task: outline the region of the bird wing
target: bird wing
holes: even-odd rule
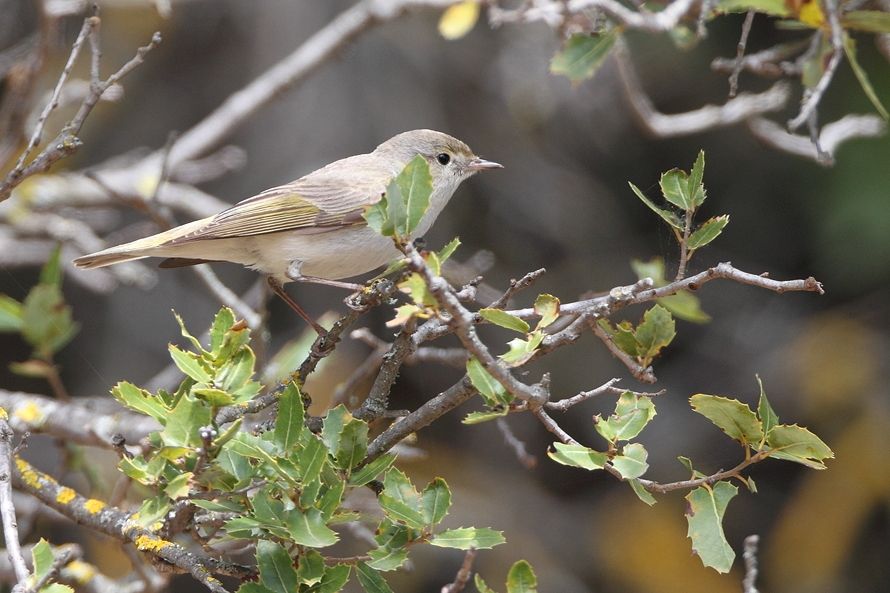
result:
[[[367,155],[359,155],[333,163],[290,183],[268,189],[231,207],[210,218],[205,225],[168,243],[173,244],[202,240],[238,237],[288,231],[311,233],[325,232],[345,227],[366,224],[362,215],[366,207],[380,200],[392,176],[392,172],[384,169]]]

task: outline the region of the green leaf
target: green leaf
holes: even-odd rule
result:
[[[417,155],[404,169],[395,180],[405,201],[406,221],[400,230],[405,236],[410,236],[419,225],[422,218],[429,206],[429,201],[432,190],[432,179],[427,161],[422,155]]]
[[[390,571],[398,569],[407,561],[408,552],[405,548],[397,549],[379,548],[367,552],[372,560],[367,563],[369,567],[379,571]]]
[[[525,321],[510,314],[501,309],[489,308],[484,308],[477,311],[481,316],[490,323],[524,334],[530,332],[530,326]]]
[[[384,479],[384,491],[378,496],[378,501],[385,514],[395,522],[402,522],[415,529],[422,529],[426,524],[423,516],[421,495],[416,491],[407,476],[400,469],[392,468],[387,473]]]
[[[297,507],[288,511],[285,515],[287,529],[295,543],[315,548],[319,548],[332,545],[338,541],[338,535],[326,525],[321,511],[315,508],[311,508],[304,512]]]
[[[560,300],[552,294],[539,294],[534,303],[534,312],[541,317],[535,329],[542,329],[553,323],[559,317],[560,304]]]
[[[495,591],[489,587],[477,572],[474,576],[474,583],[477,589],[478,593],[495,593]]]
[[[42,358],[47,358],[65,346],[76,334],[78,330],[78,326],[73,320],[70,307],[66,304],[58,285],[52,284],[40,284],[31,289],[24,301],[22,311],[22,321],[21,334],[28,343],[35,348],[36,353]]]
[[[350,565],[340,564],[333,566],[327,567],[320,583],[316,586],[310,589],[310,593],[339,593],[345,585],[348,580],[351,569]]]
[[[653,506],[657,502],[653,495],[643,487],[639,479],[630,479],[628,482],[634,492],[641,501],[650,506]]]
[[[719,396],[704,394],[696,394],[690,397],[690,403],[694,411],[704,416],[729,436],[745,445],[757,445],[763,438],[763,428],[761,422],[747,405],[737,400]]]
[[[362,215],[369,227],[380,235],[392,237],[394,233],[393,225],[389,222],[388,215],[389,206],[386,193],[384,194],[379,201],[366,208]]]
[[[164,429],[161,433],[161,438],[164,444],[170,446],[201,446],[202,442],[198,432],[199,427],[210,425],[211,421],[211,410],[199,400],[187,396],[183,396],[169,415]]]
[[[60,287],[62,282],[61,251],[61,244],[57,244],[50,256],[42,268],[39,279],[39,283],[43,285],[48,285]]]
[[[615,412],[608,419],[603,419],[598,415],[594,417],[595,428],[600,435],[610,442],[625,441],[635,438],[655,416],[657,412],[654,405],[649,397],[637,395],[629,391],[624,391],[616,402]]]
[[[490,549],[505,542],[502,532],[487,528],[481,528],[469,527],[446,530],[433,536],[429,543],[434,546],[467,550],[471,548],[480,549]]]
[[[269,589],[261,585],[260,583],[247,581],[248,582],[242,582],[238,589],[236,593],[274,593]]]
[[[344,425],[343,429],[340,436],[339,445],[336,455],[337,465],[343,469],[351,469],[360,463],[364,458],[367,452],[368,438],[368,424],[358,419],[352,419]]]
[[[405,501],[395,498],[385,492],[378,496],[378,503],[386,516],[395,522],[401,522],[414,529],[423,529],[426,523],[422,511],[408,504]]]
[[[0,332],[4,333],[21,331],[23,324],[22,316],[23,312],[22,304],[10,297],[4,294],[0,294]]]
[[[675,323],[669,311],[657,304],[644,313],[643,321],[639,324],[634,333],[634,337],[639,346],[639,358],[646,364],[659,353],[661,349],[669,345],[675,336]]]
[[[660,208],[647,198],[639,188],[632,183],[629,182],[629,186],[636,195],[643,203],[664,220],[667,224],[676,229],[682,231],[683,229],[683,224],[675,213],[669,210]]]
[[[299,440],[303,430],[304,416],[304,406],[299,388],[294,382],[290,382],[280,394],[278,400],[278,409],[273,432],[273,440],[282,452],[289,452]]]
[[[185,472],[178,475],[167,483],[167,485],[164,489],[165,494],[172,499],[177,499],[187,497],[189,493],[190,481],[194,476],[193,472]]]
[[[227,307],[222,307],[215,316],[209,332],[210,337],[211,352],[215,358],[219,355],[226,340],[226,335],[232,328],[235,324],[236,319],[233,311]],[[200,351],[200,346],[195,346]],[[188,337],[184,332],[184,337]]]
[[[210,373],[199,360],[197,356],[189,352],[185,352],[171,343],[168,348],[172,359],[176,366],[187,376],[199,383],[212,383],[212,376]]]
[[[112,388],[111,393],[116,400],[124,406],[142,414],[150,416],[162,424],[166,423],[170,410],[156,397],[151,394],[147,391],[139,388],[131,383],[125,382],[120,382]]]
[[[9,363],[9,367],[10,371],[17,375],[25,377],[45,379],[52,374],[54,367],[45,361],[37,359],[32,359],[26,361]]]
[[[686,496],[687,506],[688,537],[692,540],[692,549],[700,558],[705,566],[713,568],[718,572],[725,573],[730,570],[735,556],[724,535],[722,521],[728,503],[738,492],[737,487],[725,481],[719,481],[711,487],[701,486],[692,491]]]
[[[768,434],[772,428],[778,424],[779,420],[777,415],[770,404],[765,393],[762,382],[758,374],[756,377],[760,391],[757,413],[757,415],[762,424],[762,429],[764,434]]]
[[[363,562],[358,562],[355,566],[358,579],[360,584],[366,593],[393,593],[391,589],[381,574]]]
[[[631,443],[624,446],[621,455],[617,455],[612,459],[611,464],[621,475],[626,480],[638,478],[644,474],[649,467],[647,463],[648,453],[643,445],[638,443]]]
[[[508,342],[509,350],[498,357],[510,367],[517,367],[522,365],[532,358],[545,337],[542,330],[537,329],[528,335],[528,339],[514,338]]]
[[[466,369],[467,374],[473,386],[480,394],[489,406],[493,407],[508,404],[511,398],[504,388],[483,366],[477,359],[471,357],[467,362]]]
[[[691,197],[687,194],[688,188],[688,177],[686,172],[675,168],[663,173],[659,182],[664,198],[670,203],[685,211],[693,208]]]
[[[438,256],[441,264],[444,264],[453,254],[461,244],[459,237],[455,237],[444,247],[438,252]]]
[[[579,33],[573,35],[567,40],[562,49],[551,59],[550,70],[553,74],[562,74],[569,78],[574,84],[593,76],[605,60],[618,37],[618,33],[615,28],[604,33],[596,35],[583,34]]]
[[[823,460],[835,457],[833,451],[817,436],[807,429],[796,425],[778,425],[773,427],[766,436],[766,443],[771,449],[770,453],[771,457],[793,461],[814,469],[826,469]]]
[[[214,388],[193,388],[192,393],[198,398],[206,402],[211,406],[218,407],[229,405],[235,402],[235,398],[229,393],[223,390]]]
[[[529,563],[524,560],[519,560],[513,564],[508,573],[507,580],[507,593],[537,593],[537,579],[534,571]]]
[[[318,437],[307,430],[303,432],[303,436],[301,439],[302,446],[298,455],[298,462],[302,472],[301,478],[304,483],[308,483],[317,479],[321,472],[327,459],[328,451],[324,444]]]
[[[461,422],[466,425],[473,425],[482,423],[504,417],[509,413],[509,409],[505,407],[496,410],[479,412],[479,411],[468,413]]]
[[[870,81],[867,74],[858,62],[856,54],[856,41],[845,33],[844,40],[844,49],[849,62],[863,91],[871,102],[876,110],[885,120],[890,119],[890,115],[887,110],[881,102]]]
[[[261,539],[256,543],[256,551],[257,565],[260,575],[260,579],[263,586],[276,593],[294,593],[297,589],[298,584],[297,572],[293,567],[291,558],[283,546],[277,543]]]
[[[346,484],[343,480],[338,479],[333,485],[328,486],[325,491],[319,499],[316,506],[320,510],[325,521],[330,521],[336,511],[339,507],[345,490]]]
[[[174,310],[173,313],[175,319],[180,328],[181,335],[189,341],[197,352],[204,352],[202,345],[199,340],[190,333],[187,329],[184,321],[180,315]]]
[[[696,323],[703,323],[711,320],[710,316],[700,309],[700,300],[688,291],[682,291],[672,295],[657,299],[657,302],[663,306],[677,318]],[[657,257],[647,262],[636,260],[631,260],[631,266],[638,278],[642,280],[647,277],[652,279],[656,288],[668,284],[665,275],[664,262],[662,258]]]
[[[349,486],[363,486],[367,484],[389,469],[397,458],[394,454],[388,453],[379,457],[354,471],[350,476],[349,481]]]
[[[303,553],[299,558],[299,563],[297,573],[299,582],[308,585],[313,585],[321,581],[325,573],[325,562],[321,554],[314,550],[310,550]]]
[[[33,573],[32,577],[36,581],[42,579],[50,572],[54,560],[54,556],[50,545],[47,540],[41,538],[37,544],[36,543],[32,549]]]
[[[352,417],[348,410],[341,404],[328,411],[324,418],[321,436],[324,443],[332,455],[336,455],[339,450],[340,437],[343,431],[345,425]]]
[[[560,464],[570,466],[591,470],[603,469],[608,459],[607,455],[579,444],[568,444],[557,442],[553,444],[554,450],[546,452],[550,458]]]
[[[694,250],[698,249],[708,244],[718,237],[729,221],[729,215],[721,215],[709,219],[701,224],[689,237],[687,241],[687,245],[689,249]]]
[[[446,482],[442,478],[438,477],[427,485],[421,494],[422,513],[424,522],[429,526],[434,526],[441,522],[447,514],[451,504],[451,492]]]
[[[703,177],[705,162],[705,154],[703,150],[700,150],[697,157],[687,182],[687,194],[691,199],[692,204],[695,208],[699,206],[706,200],[706,193],[703,184]]]
[[[841,23],[844,29],[851,29],[875,33],[890,33],[890,13],[881,11],[866,11],[851,11],[841,16]]]

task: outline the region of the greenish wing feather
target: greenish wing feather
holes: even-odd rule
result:
[[[363,170],[362,165],[368,165],[361,160],[369,155],[360,155],[330,165],[289,184],[268,189],[235,205],[211,218],[207,224],[193,232],[175,239],[174,243],[265,234],[286,231],[299,231],[307,233],[325,232],[343,227],[366,224],[361,214],[366,207],[378,201],[385,190],[391,176],[390,172],[375,172],[360,179],[344,179],[342,171]],[[368,173],[368,167],[364,167],[364,172]]]

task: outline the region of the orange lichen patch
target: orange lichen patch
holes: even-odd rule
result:
[[[32,402],[28,402],[15,411],[15,416],[24,422],[31,426],[39,426],[43,421],[46,416],[36,403]]]
[[[149,535],[140,535],[135,538],[134,542],[137,548],[142,551],[158,552],[164,548],[173,544],[168,541],[158,537]]]
[[[153,532],[157,532],[161,530],[162,529],[164,524],[160,521],[156,521],[149,526],[148,527],[149,530]]]
[[[72,489],[67,487],[63,487],[59,489],[56,498],[57,502],[64,504],[67,504],[76,498],[76,492]]]
[[[89,513],[94,514],[98,513],[105,508],[106,504],[100,500],[94,499],[89,499],[84,502],[84,507]]]
[[[27,486],[35,490],[41,489],[41,485],[38,473],[34,470],[30,464],[20,458],[16,458],[16,465],[21,475],[22,479]]]
[[[84,585],[91,581],[95,576],[97,571],[95,567],[85,562],[78,560],[74,560],[67,565],[64,569],[64,573],[69,576],[79,584]]]

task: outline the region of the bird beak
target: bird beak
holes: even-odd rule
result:
[[[476,157],[468,163],[467,168],[470,171],[474,172],[489,169],[496,169],[503,168],[503,165],[495,162]]]

